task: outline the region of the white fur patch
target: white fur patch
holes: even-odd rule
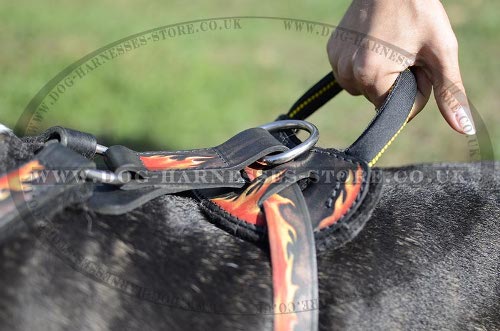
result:
[[[11,132],[12,130],[9,128],[0,123],[0,134]]]

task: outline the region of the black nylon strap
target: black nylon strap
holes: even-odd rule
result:
[[[410,70],[406,70],[399,75],[388,96],[369,125],[356,141],[349,147],[345,151],[346,154],[352,155],[367,161],[371,167],[374,164],[389,145],[405,125],[407,121],[416,97],[417,89],[416,81],[413,74]]]
[[[415,78],[412,72],[408,68],[399,75],[392,88],[388,96],[369,125],[356,141],[346,150],[346,154],[352,155],[365,161],[371,166],[377,161],[380,156],[390,144],[407,122],[410,113],[417,93],[417,86]],[[341,91],[342,89],[335,80],[333,73],[329,73],[302,96],[292,107],[288,114],[280,117],[279,119],[291,118],[298,119],[304,119],[313,113]]]
[[[288,118],[301,120],[305,119],[342,91],[342,87],[336,82],[332,72],[330,72],[318,82],[294,103],[287,114]]]

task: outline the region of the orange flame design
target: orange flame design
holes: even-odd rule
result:
[[[44,169],[37,159],[29,162],[18,169],[10,172],[6,175],[0,177],[0,201],[5,199],[9,196],[11,191],[29,191],[32,187],[27,183],[39,177],[38,173],[33,171]]]
[[[265,218],[258,204],[259,200],[264,194],[269,186],[280,179],[285,170],[280,172],[268,177],[263,181],[255,181],[238,196],[227,196],[210,199],[212,201],[231,214],[251,224],[258,225],[265,225],[266,223]],[[253,169],[247,168],[245,169],[250,179],[255,178],[260,170],[258,170],[254,173]]]
[[[284,218],[280,209],[282,206],[289,204],[294,207],[295,206],[291,200],[283,197],[278,194],[274,194],[264,202],[264,206],[266,213],[272,265],[273,290],[275,309],[274,330],[293,330],[297,322],[297,314],[288,312],[284,313],[280,313],[280,305],[285,304],[288,308],[288,304],[293,303],[297,291],[300,286],[293,284],[292,275],[294,263],[294,255],[290,253],[288,246],[293,245],[297,237],[297,233],[294,227],[289,224]]]
[[[315,229],[321,229],[332,225],[338,221],[341,217],[345,215],[353,204],[356,198],[360,191],[363,178],[363,171],[359,165],[355,173],[351,170],[349,170],[349,173],[345,183],[345,196],[343,190],[337,198],[334,207],[334,212],[329,216],[323,219]],[[353,182],[355,177],[357,179]]]
[[[213,159],[209,156],[205,157],[185,157],[178,155],[155,155],[151,156],[140,156],[141,161],[147,169],[153,171],[157,170],[178,169],[186,169],[193,168],[207,161],[207,159]]]
[[[263,173],[262,169],[253,168],[249,167],[245,167],[244,170],[246,174],[247,174],[250,181],[252,181],[256,178],[262,175]]]

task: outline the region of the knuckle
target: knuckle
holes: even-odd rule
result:
[[[336,58],[337,53],[337,49],[332,43],[331,38],[327,45],[326,44],[326,49],[328,56],[331,62],[334,58]]]
[[[352,63],[351,63],[344,57],[339,59],[336,66],[337,76],[337,80],[339,80],[339,83],[343,83],[352,82],[353,79],[352,74]]]
[[[456,37],[453,33],[451,35],[443,39],[439,42],[439,47],[442,52],[446,54],[453,54],[453,55],[458,53],[458,42]]]
[[[350,94],[354,96],[357,96],[362,94],[359,90],[354,87],[350,85],[345,85],[347,86],[343,86],[344,90],[345,90]],[[341,85],[342,87],[342,84]]]
[[[354,80],[353,82],[352,76],[352,72],[343,66],[340,66],[337,70],[337,81],[342,88],[352,95],[358,95],[361,93],[355,87]]]
[[[363,65],[355,64],[353,67],[353,75],[358,84],[364,87],[369,87],[367,88],[374,86],[376,81],[376,71],[375,67],[368,65]]]
[[[381,65],[377,60],[372,57],[366,57],[355,61],[353,68],[353,75],[356,82],[365,95],[370,96],[370,100],[372,100],[374,95],[378,95],[380,91],[379,92],[378,83],[379,73]]]

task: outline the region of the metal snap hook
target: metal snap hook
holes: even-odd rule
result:
[[[104,155],[105,153],[108,149],[108,147],[98,144],[96,144],[96,148],[95,153],[99,155]]]
[[[309,150],[316,144],[319,139],[319,131],[316,126],[308,122],[300,120],[281,120],[258,126],[270,132],[287,129],[301,129],[306,131],[311,135],[300,144],[289,150],[278,154],[265,156],[258,161],[271,165],[276,165],[288,162]]]
[[[131,179],[130,173],[126,172],[117,174],[113,172],[104,170],[94,169],[84,169],[80,175],[82,179],[92,180],[98,183],[108,184],[113,185],[117,185],[119,186],[128,183]]]

